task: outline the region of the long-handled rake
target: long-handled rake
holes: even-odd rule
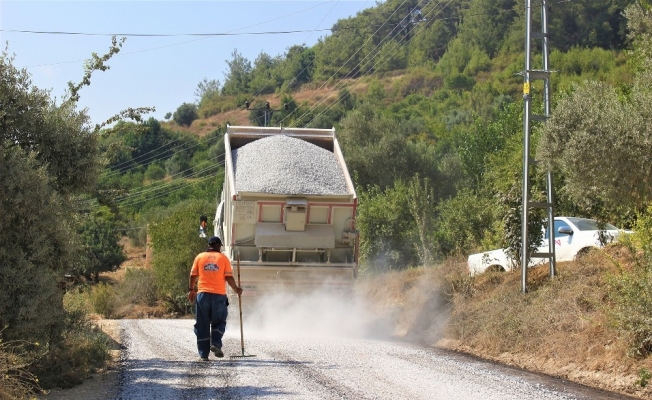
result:
[[[255,357],[255,355],[245,354],[243,334],[242,304],[241,296],[242,295],[238,294],[239,312],[240,317],[241,349],[241,355],[231,355],[230,357],[231,359],[236,358],[240,358]],[[237,259],[237,270],[238,286],[240,286],[240,257],[238,252]]]

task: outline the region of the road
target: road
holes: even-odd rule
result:
[[[620,399],[618,395],[598,391],[566,382],[496,365],[448,352],[393,341],[346,337],[303,335],[272,334],[245,328],[245,354],[256,354],[250,358],[230,358],[229,355],[241,355],[239,321],[231,317],[224,342],[225,358],[217,359],[212,354],[209,362],[198,361],[192,320],[121,320],[123,332],[122,370],[119,380],[118,399],[318,399],[449,399],[480,400],[537,399]]]

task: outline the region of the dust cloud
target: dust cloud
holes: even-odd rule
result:
[[[325,289],[318,289],[305,293],[295,293],[289,290],[285,290],[251,299],[245,299],[243,310],[243,323],[247,332],[269,339],[278,339],[292,337],[312,337],[382,338],[390,336],[393,329],[391,324],[379,322],[378,318],[371,312],[366,300],[362,297],[353,295],[349,292],[335,292]],[[239,313],[236,306],[233,314]]]
[[[269,339],[281,339],[291,337],[339,337],[386,340],[401,340],[424,345],[433,345],[441,338],[449,319],[449,300],[433,275],[425,272],[422,276],[401,279],[395,274],[382,275],[376,278],[367,279],[350,292],[337,292],[327,289],[328,285],[308,292],[298,292],[288,285],[272,294],[247,298],[243,296],[243,322],[245,332]],[[233,317],[238,318],[237,304],[230,312]],[[238,323],[237,319],[231,322],[232,327]]]

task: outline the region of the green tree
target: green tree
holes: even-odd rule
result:
[[[0,177],[0,238],[3,244],[0,249],[0,326],[7,327],[1,333],[2,338],[48,342],[59,340],[63,327],[64,313],[61,294],[57,287],[57,282],[67,268],[78,263],[80,250],[72,225],[74,216],[68,207],[70,196],[91,188],[98,170],[96,139],[87,124],[87,114],[75,110],[75,101],[65,101],[59,104],[50,99],[48,92],[32,86],[30,78],[26,71],[16,69],[5,50],[0,59]]]
[[[460,31],[458,37],[460,41],[466,45],[479,48],[483,52],[493,57],[498,52],[505,37],[505,33],[509,31],[514,21],[520,15],[520,10],[516,10],[517,1],[513,0],[476,0],[469,3],[469,7],[463,14],[464,19],[463,21],[464,27]]]
[[[169,214],[160,216],[149,224],[149,230],[153,252],[153,268],[157,286],[160,292],[160,297],[164,299],[171,309],[184,314],[188,311],[188,304],[185,296],[187,292],[188,278],[193,261],[196,255],[206,249],[206,239],[199,238],[197,233],[198,225],[198,217],[203,214],[209,214],[209,210],[214,209],[215,205],[209,202],[195,201],[189,201],[179,204],[169,210]]]
[[[179,125],[189,127],[194,120],[198,118],[197,110],[197,106],[192,103],[184,103],[178,107],[173,116],[173,120]]]
[[[56,287],[64,272],[79,268],[85,257],[82,241],[75,231],[77,218],[76,209],[82,205],[77,196],[91,191],[97,177],[100,159],[97,144],[98,128],[92,130],[86,110],[77,111],[78,91],[89,83],[92,72],[109,69],[105,62],[120,50],[121,44],[114,37],[109,52],[103,56],[94,55],[86,64],[84,76],[80,84],[69,83],[70,92],[58,101],[50,98],[50,93],[33,86],[28,72],[13,67],[13,60],[5,49],[0,58],[0,212],[0,238],[3,244],[0,248],[0,326],[7,327],[0,333],[1,339],[16,339],[48,343],[50,348],[64,340],[63,332],[66,328],[66,317],[62,301],[62,292]],[[128,109],[116,115],[139,117],[143,109]],[[54,355],[44,360],[56,368],[61,366]]]
[[[248,93],[249,89],[249,83],[251,79],[251,74],[252,70],[251,63],[236,50],[232,52],[232,61],[226,61],[229,68],[229,70],[225,75],[225,80],[224,85],[222,88],[222,94],[227,95],[237,95],[243,93]]]
[[[359,75],[359,66],[364,56],[362,50],[367,35],[356,20],[350,18],[346,20],[340,20],[333,26],[332,30],[333,34],[319,41],[315,47],[315,61],[316,73],[319,78],[329,79],[332,76],[339,78],[347,76],[352,77]]]
[[[374,78],[369,84],[367,88],[367,93],[364,101],[374,106],[381,105],[387,94],[382,82]]]
[[[5,141],[0,153],[0,207],[0,238],[3,244],[0,248],[0,326],[5,327],[1,334],[4,340],[25,340],[46,343],[57,339],[63,328],[64,313],[62,301],[62,293],[57,287],[58,281],[71,265],[78,265],[81,254],[76,247],[74,231],[71,225],[71,216],[63,198],[53,188],[46,168],[37,161],[35,155]],[[6,63],[0,71],[7,71],[10,67]]]
[[[445,52],[449,43],[454,37],[457,31],[457,18],[458,8],[453,6],[449,6],[438,12],[438,18],[424,23],[427,25],[419,31],[410,41],[409,65],[416,67],[430,65],[435,62],[438,62]]]
[[[377,185],[383,188],[392,186],[395,180],[409,177],[412,171],[407,151],[406,142],[397,122],[382,117],[368,107],[363,107],[352,112],[343,120],[338,135],[348,166],[352,173],[357,187],[363,187]]]
[[[569,4],[557,18],[551,18],[550,23],[551,40],[556,43],[555,47],[566,51],[574,46],[591,47],[599,47],[607,49],[622,48],[626,41],[626,28],[627,22],[623,12],[628,6],[637,2],[628,0],[602,0],[598,1],[585,1]]]
[[[123,249],[119,242],[117,227],[113,220],[113,216],[108,209],[104,209],[97,212],[85,219],[81,226],[80,233],[86,256],[88,261],[84,263],[81,273],[88,279],[98,282],[100,272],[113,271],[120,266],[122,262],[127,260]]]
[[[254,66],[251,72],[251,77],[248,86],[249,90],[258,95],[273,93],[283,83],[277,71],[280,61],[278,57],[274,58],[263,52],[261,52],[254,62]]]
[[[157,163],[153,163],[148,166],[148,167],[144,175],[144,178],[151,181],[162,180],[165,176],[165,169],[162,167]]]
[[[49,92],[32,87],[30,77],[25,70],[20,71],[13,67],[11,59],[4,50],[0,64],[2,80],[0,95],[0,142],[4,148],[19,147],[34,156],[34,161],[45,168],[57,190],[66,193],[79,193],[91,187],[94,182],[100,167],[96,144],[97,138],[92,132],[88,124],[89,119],[85,112],[76,110],[76,102],[65,101],[57,105],[49,96]]]
[[[650,83],[652,72],[650,66],[652,42],[649,32],[652,27],[652,16],[637,4],[627,9],[626,15],[630,18],[631,39],[634,46],[632,62],[637,68],[634,84],[629,87],[616,88],[606,83],[591,81],[573,86],[569,92],[563,94],[544,130],[537,151],[538,158],[546,161],[546,166],[552,168],[564,178],[561,192],[568,195],[585,213],[598,217],[611,216],[622,216],[632,210],[642,211],[652,199],[652,167],[648,159],[651,151],[652,119],[648,104],[652,99],[652,87]]]
[[[468,189],[463,189],[454,196],[440,203],[437,208],[438,213],[434,235],[437,249],[442,255],[447,256],[453,254],[464,254],[468,252],[482,249],[484,243],[488,241],[488,247],[495,248],[502,246],[502,241],[492,235],[495,223],[498,217],[494,199],[481,196],[474,193]]]
[[[414,244],[414,222],[408,205],[407,186],[401,181],[396,181],[393,186],[383,191],[377,186],[360,193],[360,205],[356,224],[360,232],[360,262],[362,266],[363,272],[381,272],[405,268],[418,265],[419,259],[417,248]]]
[[[520,141],[522,128],[522,108],[521,104],[511,103],[492,121],[481,121],[459,133],[455,138],[456,148],[466,172],[472,180],[474,190],[478,190],[486,181],[486,171],[491,167],[491,163],[496,154],[505,149],[509,141],[516,136]]]
[[[452,73],[444,78],[444,84],[445,88],[455,91],[459,93],[470,90],[474,86],[475,82],[473,78],[465,74],[459,73]]]
[[[304,45],[296,45],[290,47],[287,52],[284,61],[278,66],[281,70],[280,74],[285,83],[284,83],[291,91],[297,88],[302,84],[306,83],[311,80],[315,68],[314,64],[315,58],[315,50],[307,47]]]
[[[437,199],[436,199],[432,182],[428,179],[421,179],[417,173],[407,184],[407,203],[411,216],[414,221],[415,231],[414,245],[416,249],[421,265],[430,266],[434,260],[433,247],[433,232]]]
[[[197,101],[201,106],[202,102],[207,101],[215,100],[220,95],[221,85],[220,80],[208,80],[208,78],[204,78],[201,82],[199,82],[195,90],[195,94]]]

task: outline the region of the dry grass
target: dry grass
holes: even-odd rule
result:
[[[558,264],[558,277],[549,279],[547,265],[531,269],[528,275],[528,294],[520,293],[520,270],[509,273],[487,273],[471,278],[466,274],[462,260],[451,260],[437,267],[413,269],[363,280],[357,288],[368,297],[378,313],[388,312],[394,316],[395,333],[410,341],[452,349],[507,364],[642,398],[651,398],[652,388],[635,384],[645,370],[652,370],[652,357],[637,359],[627,356],[628,342],[614,327],[609,318],[608,274],[627,268],[630,257],[623,248],[614,246],[603,252],[594,252],[575,262]]]
[[[0,339],[0,399],[13,399],[24,398],[25,395],[35,391],[39,391],[38,380],[29,370],[30,365],[36,361],[38,356],[33,352],[29,352],[25,350],[25,346],[26,342],[2,342]]]

